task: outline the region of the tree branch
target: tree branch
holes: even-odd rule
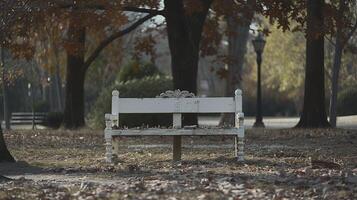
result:
[[[157,14],[149,14],[142,18],[137,21],[128,27],[113,34],[109,37],[103,40],[98,46],[87,59],[84,64],[84,69],[87,70],[93,61],[97,58],[104,48],[108,46],[109,44],[118,38],[119,38],[129,33],[134,30],[139,26],[156,15]]]
[[[334,46],[336,45],[334,41],[330,38],[327,36],[325,36],[325,40],[326,38],[330,43],[331,44]]]
[[[78,6],[71,4],[61,4],[63,5],[59,5],[57,6],[61,9],[69,9],[74,8],[81,9],[96,10],[106,10],[106,7],[105,7],[101,5],[87,5],[81,6],[83,5]]]
[[[144,13],[152,14],[157,15],[163,15],[164,17],[164,10],[159,10],[151,9],[141,8],[129,6],[125,6],[127,7],[123,7],[123,11],[135,12]]]
[[[55,1],[54,3],[53,1],[53,5],[59,8],[60,9],[69,9],[74,8],[78,9],[101,10],[105,10],[107,8],[106,6],[102,4],[90,3],[84,3],[80,4],[71,2]]]
[[[76,4],[65,2],[59,2],[54,4],[57,6],[61,9],[68,9],[72,8],[83,9],[104,10],[106,10],[106,6],[105,6],[101,4]],[[140,13],[144,13],[158,15],[164,15],[164,10],[158,10],[145,8],[141,8],[132,6],[126,6],[122,8],[122,11],[136,12]]]

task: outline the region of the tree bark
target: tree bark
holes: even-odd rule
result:
[[[228,39],[228,55],[229,59],[228,68],[228,78],[226,82],[225,95],[229,97],[233,97],[235,90],[241,88],[242,75],[242,71],[244,63],[244,59],[247,49],[247,43],[248,39],[251,20],[251,17],[249,16],[245,19],[240,19],[243,21],[238,22],[235,17],[229,16],[227,19],[227,24],[229,32]],[[230,125],[234,125],[234,114],[223,114],[220,121],[220,125],[228,124]]]
[[[197,94],[197,78],[200,44],[204,23],[210,6],[213,0],[200,1],[203,7],[200,11],[188,14],[185,10],[183,0],[165,0],[164,3],[165,4],[167,29],[168,38],[171,57],[171,65],[174,89],[186,90]],[[197,124],[197,115],[184,115],[183,122],[184,125],[188,125]]]
[[[82,127],[85,125],[84,116],[84,82],[85,78],[86,70],[84,66],[85,42],[85,27],[79,25],[72,21],[71,21],[69,26],[68,33],[68,40],[70,47],[66,49],[67,55],[66,89],[65,104],[64,115],[64,119],[63,123],[65,128],[74,129]]]
[[[338,82],[339,74],[341,63],[343,47],[341,43],[341,40],[339,31],[338,30],[336,37],[336,42],[334,58],[333,65],[331,89],[330,103],[329,112],[329,121],[331,125],[331,127],[335,128],[337,123],[337,113],[336,108],[337,104],[338,86]]]
[[[4,139],[2,129],[0,124],[0,162],[15,162],[14,158],[13,157],[8,150]]]
[[[323,14],[324,0],[307,0],[307,29],[306,52],[306,60],[305,83],[304,103],[301,117],[299,122],[296,127],[301,128],[322,128],[330,126],[327,120],[325,105],[324,65],[324,33],[320,32],[323,30]]]
[[[337,105],[338,87],[339,71],[340,73],[341,61],[343,52],[344,44],[343,39],[342,26],[341,22],[340,22],[336,24],[337,28],[335,44],[335,49],[334,56],[332,73],[331,88],[330,104],[329,111],[329,120],[331,127],[335,128],[337,124],[337,113],[336,109]],[[339,3],[338,19],[343,19],[343,16],[346,5],[346,1],[344,0],[340,0]]]
[[[53,77],[54,77],[54,82],[56,94],[57,104],[57,111],[63,112],[63,98],[62,83],[60,71],[59,61],[58,60],[59,54],[57,50],[55,50],[55,54],[57,59],[57,62],[55,66],[55,73]]]
[[[3,101],[3,107],[4,115],[5,129],[8,130],[10,129],[10,119],[8,103],[8,95],[7,84],[5,83],[6,75],[5,62],[4,53],[4,49],[2,48],[0,48],[0,56],[1,58],[0,63],[2,70],[2,83]]]

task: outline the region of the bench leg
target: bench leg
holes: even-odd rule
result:
[[[173,162],[176,162],[181,160],[181,136],[173,136]],[[173,116],[173,128],[181,128],[182,126],[182,115],[179,113],[174,113]]]
[[[238,135],[238,161],[244,161],[244,137],[239,137]]]
[[[181,136],[174,136],[173,139],[173,160],[174,162],[182,160],[181,159]]]
[[[235,154],[239,162],[243,162],[244,160],[244,138],[245,134],[244,125],[244,114],[240,112],[236,112],[235,122],[235,126],[237,131],[237,136],[235,136]],[[235,97],[240,101],[238,102],[241,102],[241,98],[239,98]],[[241,109],[241,105],[237,107],[240,107]],[[237,91],[235,92],[237,93]],[[235,95],[237,96],[237,94]]]
[[[106,151],[105,158],[106,156],[106,161],[110,163],[112,162],[113,153],[112,150],[113,152],[112,147],[112,137],[110,133],[105,133],[105,143]]]
[[[241,162],[244,161],[244,137],[235,136],[235,155],[237,159],[237,161]]]

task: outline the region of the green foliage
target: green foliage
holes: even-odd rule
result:
[[[167,90],[172,89],[172,80],[170,77],[157,75],[153,76],[146,77],[142,79],[135,79],[125,82],[116,83],[101,92],[93,108],[89,114],[89,125],[96,128],[104,128],[104,113],[111,113],[111,94],[114,89],[118,90],[120,93],[120,97],[125,97],[129,98],[138,97],[136,98],[154,97]],[[122,126],[135,127],[145,125],[147,125],[151,127],[160,125],[161,126],[168,126],[172,124],[172,119],[171,115],[155,114],[121,114],[120,117],[120,125]]]
[[[274,88],[278,89],[278,91],[286,93],[289,97],[294,98],[297,96],[301,96],[301,94],[304,82],[304,75],[305,67],[304,69],[305,57],[305,45],[306,41],[303,33],[299,32],[284,32],[279,29],[275,26],[271,26],[269,30],[273,32],[266,38],[267,41],[263,56],[262,69],[263,82],[267,87]]]
[[[46,118],[45,125],[46,126],[54,129],[58,129],[60,126],[63,120],[63,118],[64,116],[62,112],[49,112]]]
[[[338,101],[337,106],[338,115],[353,115],[357,114],[357,89],[356,85],[345,88],[341,91],[338,97]]]
[[[131,61],[122,67],[119,73],[118,78],[121,82],[125,82],[134,79],[139,79],[143,78],[147,76],[162,75],[154,64],[150,63],[144,63],[134,60],[135,61]]]

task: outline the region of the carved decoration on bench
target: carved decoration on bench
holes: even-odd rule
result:
[[[160,94],[161,95],[156,96],[156,98],[194,98],[196,97],[195,94],[185,90],[182,91],[178,89],[176,90],[169,90],[165,92]]]

